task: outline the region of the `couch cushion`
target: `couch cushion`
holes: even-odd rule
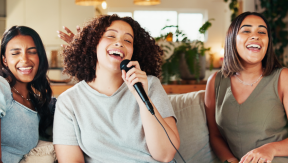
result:
[[[30,152],[24,156],[20,163],[54,163],[56,160],[56,155],[54,149],[53,143],[51,142],[39,140],[39,141],[36,147],[30,150]]]
[[[209,142],[209,135],[208,128],[206,122],[206,117],[204,105],[204,99],[205,91],[199,91],[197,92],[192,92],[184,94],[170,95],[168,96],[170,100],[177,118],[178,119],[177,126],[179,132],[181,144],[179,150],[180,153],[187,163],[189,162],[192,163],[202,163],[219,162],[212,151]],[[178,154],[176,152],[175,159],[179,162],[183,162]]]

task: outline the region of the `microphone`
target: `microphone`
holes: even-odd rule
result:
[[[147,108],[153,116],[155,114],[154,111],[153,107],[149,100],[147,95],[141,83],[139,82],[138,82],[133,85],[133,86],[140,97],[145,104]],[[121,70],[125,70],[125,72],[127,72],[132,68],[135,66],[127,67],[127,64],[131,61],[127,59],[126,59],[121,62],[120,67]]]

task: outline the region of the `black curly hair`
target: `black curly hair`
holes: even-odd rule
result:
[[[13,26],[4,32],[1,42],[1,49],[0,51],[1,55],[0,60],[1,64],[0,75],[6,78],[10,76],[12,80],[9,84],[12,88],[16,83],[16,79],[12,72],[4,65],[3,61],[3,57],[5,57],[6,47],[9,41],[16,36],[21,35],[28,36],[32,37],[36,47],[39,59],[39,67],[33,81],[27,84],[27,88],[29,92],[29,95],[34,105],[37,109],[38,114],[40,115],[39,130],[39,134],[44,137],[48,138],[50,136],[45,132],[48,127],[52,125],[53,121],[53,115],[50,111],[48,106],[51,100],[52,92],[48,78],[46,75],[48,68],[48,62],[45,49],[41,39],[37,32],[29,27],[23,26]]]
[[[91,20],[85,23],[80,33],[76,35],[70,45],[63,49],[62,54],[64,57],[64,72],[72,76],[77,78],[79,81],[84,80],[87,82],[93,81],[96,77],[96,65],[97,61],[96,48],[106,29],[110,26],[113,21],[120,20],[128,23],[132,28],[134,33],[134,37],[132,61],[138,61],[141,67],[142,71],[145,71],[147,75],[152,75],[160,77],[163,51],[161,49],[155,42],[154,38],[151,37],[149,33],[142,28],[137,21],[134,20],[130,17],[125,17],[121,18],[115,14],[113,15],[107,15],[98,17]]]

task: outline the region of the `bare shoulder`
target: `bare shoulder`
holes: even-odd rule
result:
[[[214,90],[214,84],[215,86],[214,82],[215,83],[216,76],[218,72],[216,72],[211,75],[209,77],[207,81],[206,90],[207,91],[208,87],[210,90],[212,86]]]
[[[279,77],[279,85],[283,86],[288,88],[288,68],[286,68],[282,69],[282,70]]]
[[[217,73],[216,71],[215,73],[210,76],[207,81],[205,93],[205,100],[204,98],[206,108],[214,108],[215,104],[215,88],[214,90],[215,85],[215,81]]]
[[[279,77],[278,84],[278,90],[280,98],[281,99],[286,96],[288,96],[288,68],[286,68],[282,69],[282,70]]]
[[[288,68],[283,68],[280,74],[280,78],[282,76],[284,76],[288,77]]]

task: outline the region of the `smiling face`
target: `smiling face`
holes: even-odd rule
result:
[[[103,67],[113,71],[115,70],[120,72],[120,64],[122,60],[127,59],[131,60],[133,52],[133,48],[134,34],[132,27],[127,23],[125,21],[117,20],[112,22],[110,26],[107,28],[99,42],[96,49],[97,53],[97,68],[101,68]]]
[[[39,64],[39,59],[36,47],[32,37],[28,36],[18,35],[9,41],[6,47],[5,56],[3,59],[4,65],[9,68],[9,69],[13,74],[17,80],[17,81],[25,83],[31,82],[34,78],[38,70]]]
[[[260,17],[253,15],[248,15],[242,22],[240,26],[240,28],[236,37],[236,45],[237,51],[240,57],[241,57],[241,61],[243,65],[248,64],[261,64],[261,62],[265,56],[268,47],[269,39],[268,35],[267,26],[263,19]]]

